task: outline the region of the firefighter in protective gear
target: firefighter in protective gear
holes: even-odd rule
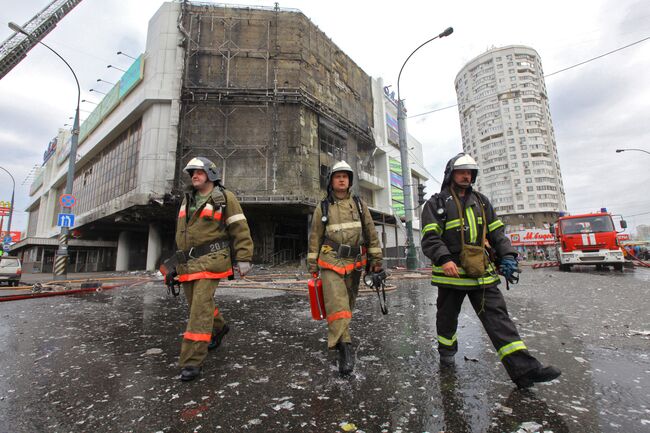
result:
[[[382,253],[372,218],[367,206],[356,196],[352,195],[350,191],[355,176],[350,166],[343,161],[334,164],[329,178],[326,197],[314,211],[311,228],[307,261],[309,272],[316,275],[320,272],[328,324],[328,349],[339,349],[339,372],[344,375],[353,372],[354,362],[349,326],[358,292],[362,268],[366,267],[369,259],[370,269],[376,272],[382,271]]]
[[[544,367],[528,351],[508,314],[504,298],[498,287],[499,279],[496,266],[487,259],[486,240],[496,254],[498,261],[503,260],[505,272],[512,275],[511,266],[517,255],[504,233],[504,225],[495,212],[487,197],[472,188],[478,174],[478,165],[470,155],[461,153],[450,160],[446,167],[440,193],[436,194],[425,203],[422,213],[422,251],[432,262],[432,285],[438,286],[436,326],[438,335],[438,349],[442,366],[453,365],[458,346],[457,336],[458,318],[465,295],[469,298],[511,380],[523,388],[532,386],[534,382],[543,382],[553,380],[561,374],[559,369],[551,366]],[[472,249],[482,253],[477,257],[484,260],[482,266],[474,267],[475,263],[468,260],[467,252]],[[463,266],[474,270],[465,270]]]
[[[190,160],[184,170],[190,175],[192,185],[185,194],[179,211],[176,235],[177,255],[184,257],[177,267],[178,279],[182,284],[189,307],[189,320],[183,337],[179,362],[181,369],[181,380],[187,381],[195,379],[199,374],[209,348],[215,348],[229,329],[222,315],[214,305],[214,294],[220,279],[233,276],[233,259],[237,261],[239,273],[243,276],[249,269],[253,253],[253,244],[248,224],[241,207],[234,194],[223,187],[220,182],[220,176],[215,164],[207,158],[195,157]]]

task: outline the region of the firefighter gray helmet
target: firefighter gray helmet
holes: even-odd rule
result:
[[[216,165],[210,160],[204,157],[193,157],[188,163],[184,169],[191,177],[194,170],[199,169],[205,171],[209,180],[216,183],[222,179]]]

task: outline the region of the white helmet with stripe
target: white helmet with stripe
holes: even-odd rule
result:
[[[352,186],[353,182],[354,173],[351,167],[346,161],[341,161],[334,164],[330,173],[328,185],[331,185],[331,181],[334,174],[338,172],[347,172],[349,177],[349,186]]]

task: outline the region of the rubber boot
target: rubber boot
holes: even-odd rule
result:
[[[553,366],[547,366],[532,370],[520,377],[515,380],[515,384],[520,388],[527,388],[532,387],[535,383],[552,381],[561,375],[561,371],[557,368]]]
[[[452,355],[440,355],[440,366],[443,367],[451,367],[455,366],[455,357]]]
[[[352,347],[351,343],[338,342],[339,358],[339,370],[340,374],[344,375],[348,375],[353,371],[354,365],[354,356]]]
[[[224,324],[223,328],[219,331],[212,334],[211,340],[208,346],[208,350],[213,350],[220,346],[221,343],[226,334],[228,333],[230,328],[228,324]]]
[[[197,366],[187,366],[182,368],[181,373],[180,380],[183,381],[191,381],[195,379],[199,376],[201,371],[201,367]]]

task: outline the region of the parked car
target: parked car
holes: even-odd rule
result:
[[[5,281],[10,285],[18,286],[20,282],[22,271],[21,262],[17,257],[7,256],[0,256],[0,283]]]

